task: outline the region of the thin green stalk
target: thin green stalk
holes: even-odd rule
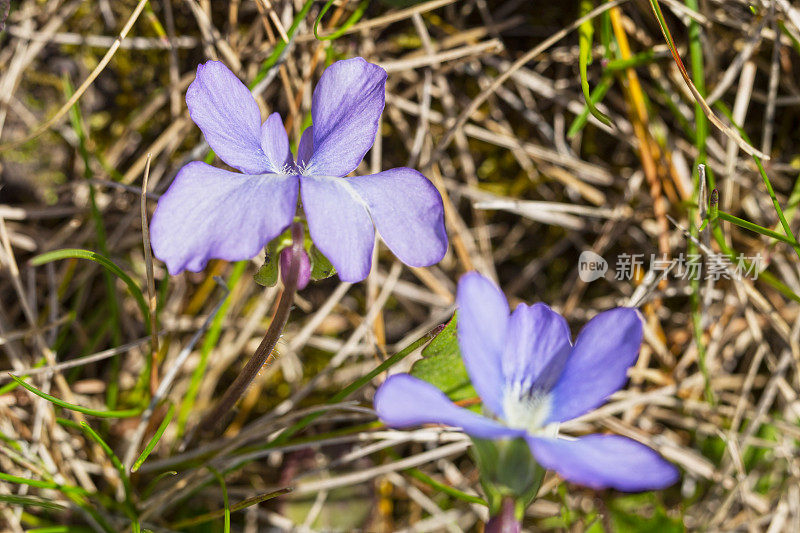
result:
[[[781,225],[787,237],[791,239],[792,246],[798,257],[800,260],[800,244],[793,233],[789,224],[781,208],[769,178],[765,170],[761,161],[757,156],[753,156],[771,200],[778,216]]]
[[[720,219],[732,223],[738,226],[769,237],[788,244],[795,245],[791,238],[787,237],[783,234],[776,232],[758,225],[725,212],[719,210],[718,217]]]
[[[143,501],[149,499],[153,491],[156,487],[160,481],[168,476],[173,476],[178,474],[178,472],[174,470],[169,470],[160,473],[155,476],[144,488],[141,492],[141,498]]]
[[[782,227],[785,233],[792,241],[791,245],[800,260],[800,243],[794,235],[781,207],[774,190],[768,175],[765,170],[761,160],[758,156],[752,155],[774,207]],[[722,111],[728,118],[733,126],[747,143],[750,143],[750,139],[742,128],[732,120],[732,115],[727,107],[718,102],[716,107]]]
[[[763,281],[785,296],[797,302],[800,302],[800,295],[798,295],[768,271],[763,270],[758,272],[758,279]],[[725,239],[724,234],[719,224],[719,219],[711,222],[712,235],[722,251],[732,261],[737,261],[738,259],[736,252],[728,244]],[[749,270],[752,264],[744,260],[745,265]]]
[[[280,39],[276,44],[271,54],[264,62],[250,85],[251,89],[265,78],[271,68],[275,66],[289,43]],[[303,20],[308,14],[315,0],[306,0],[300,11],[298,12],[286,33],[290,41],[293,37],[299,26]]]
[[[89,492],[80,487],[60,484],[53,481],[24,478],[0,472],[0,480],[10,483],[20,484],[38,488],[55,490],[59,491],[76,505],[80,507],[96,520],[107,533],[114,533],[114,529],[107,523],[103,517],[99,515],[84,497],[89,496]]]
[[[149,317],[149,307],[139,286],[118,266],[105,255],[92,251],[80,249],[61,249],[40,254],[31,259],[30,264],[36,266],[58,260],[70,258],[84,259],[96,262],[116,276],[124,282],[135,299],[143,315],[143,320],[149,333],[150,328]]]
[[[645,50],[645,51],[637,53],[627,58],[620,58],[610,59],[606,64],[604,70],[607,72],[615,72],[650,64],[659,59],[667,56],[659,56],[652,50]]]
[[[1,396],[19,387],[19,382],[13,381],[9,383],[0,387],[0,396]],[[42,367],[46,365],[46,360],[43,356],[41,359],[34,364],[33,368],[38,368]],[[23,375],[18,377],[22,379],[28,378],[30,375]]]
[[[224,477],[219,471],[207,464],[207,469],[212,472],[212,473],[218,481],[221,488],[223,499],[223,512],[224,520],[223,529],[224,533],[230,533],[230,522],[231,510],[230,508],[227,487]]]
[[[598,83],[588,96],[584,95],[587,102],[594,106],[601,102],[608,91],[614,82],[614,78],[613,74],[621,70],[648,64],[656,60],[656,55],[651,51],[645,51],[626,59],[617,59],[609,61],[605,66],[603,75]],[[571,138],[584,128],[588,121],[588,117],[591,112],[589,105],[586,105],[581,113],[575,117],[568,130],[567,136]]]
[[[17,505],[23,507],[40,507],[49,510],[60,511],[64,509],[64,505],[57,504],[41,498],[26,496],[9,495],[0,493],[0,503],[11,505]]]
[[[351,27],[360,20],[369,4],[371,0],[362,0],[358,5],[354,11],[340,27],[326,35],[320,36],[318,32],[318,27],[323,17],[334,3],[336,0],[328,0],[321,10],[313,26],[313,33],[318,40],[323,41],[334,40],[341,36]]]
[[[202,515],[181,520],[170,524],[170,529],[182,529],[204,523],[215,519],[224,516],[226,509],[220,509]],[[287,493],[292,491],[288,488],[284,488],[276,491],[256,496],[242,501],[230,507],[229,512],[233,513],[251,506]]]
[[[428,485],[434,489],[453,497],[466,502],[488,506],[487,502],[482,498],[469,494],[437,481],[416,468],[413,468],[403,471],[408,475],[427,485]]]
[[[91,516],[103,529],[107,533],[114,533],[114,530],[106,521],[92,506],[87,499],[88,496],[101,496],[96,493],[92,494],[80,487],[56,483],[46,472],[42,472],[46,479],[42,480],[24,478],[0,472],[0,481],[5,481],[11,483],[27,485],[33,487],[60,491],[64,496]]]
[[[698,365],[704,380],[704,388],[706,399],[713,404],[715,400],[710,381],[710,377],[707,366],[705,344],[703,340],[704,331],[702,321],[700,287],[700,280],[694,278],[690,281],[691,293],[690,302],[695,344],[698,354]],[[700,205],[700,165],[707,165],[707,154],[708,120],[700,101],[695,103],[695,145],[699,154],[695,160],[693,176],[693,205]],[[706,93],[704,71],[703,50],[701,40],[701,26],[693,19],[689,23],[688,34],[691,65],[692,81],[699,94],[704,97]],[[697,215],[695,208],[690,208],[688,214],[690,222],[690,231],[693,238],[689,240],[687,253],[691,255],[699,253],[695,239],[699,238],[699,232],[694,222]],[[698,7],[698,0],[686,0],[687,7],[696,11]],[[709,185],[708,190],[715,189],[713,175],[709,173]],[[664,35],[669,42],[669,33]]]
[[[133,493],[129,477],[122,463],[107,443],[85,421],[81,421],[80,424],[81,429],[87,436],[101,447],[117,471],[123,484],[125,499],[125,507],[128,515],[135,526],[138,525],[137,511],[133,502],[132,497]]]
[[[106,238],[106,234],[102,216],[96,201],[96,191],[94,186],[91,182],[92,176],[89,153],[87,147],[88,132],[83,121],[77,101],[69,111],[71,125],[78,138],[78,149],[83,162],[84,170],[84,177],[88,183],[91,216],[94,222],[97,245],[101,253],[106,257],[110,256]],[[112,342],[115,347],[122,343],[122,336],[119,315],[119,305],[116,298],[115,283],[114,279],[109,271],[104,269],[102,273],[104,281],[108,306],[108,319],[112,325]],[[111,410],[116,407],[118,395],[118,388],[119,358],[111,358],[111,373],[106,390],[106,404]],[[69,100],[74,90],[66,73],[63,78],[65,95]]]
[[[14,375],[9,374],[12,379],[32,393],[60,407],[70,410],[80,412],[87,415],[102,418],[128,418],[138,416],[143,411],[139,409],[115,410],[101,411],[88,408],[69,403],[41,391]]]
[[[163,420],[157,430],[133,465],[130,472],[135,473],[140,468],[159,441],[161,437],[171,421],[174,413],[174,404],[170,404],[167,412]]]
[[[65,493],[72,493],[84,495],[89,494],[86,490],[80,487],[61,484],[49,481],[32,479],[15,476],[1,472],[0,473],[0,480],[10,483],[25,485],[37,488],[57,490]]]
[[[579,68],[581,83],[581,87],[588,111],[602,123],[609,126],[612,124],[610,118],[597,109],[592,100],[588,80],[588,66],[591,62],[592,56],[592,48],[594,32],[594,20],[588,19],[579,26]],[[590,12],[593,8],[591,0],[581,0],[581,17]]]
[[[599,103],[604,97],[613,84],[614,76],[609,74],[605,74],[591,93],[587,102],[592,102],[593,105]],[[590,110],[588,106],[585,106],[582,112],[575,117],[568,130],[567,137],[571,138],[584,128],[588,121]]]

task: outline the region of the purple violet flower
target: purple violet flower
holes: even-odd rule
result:
[[[484,439],[524,438],[538,463],[558,473],[569,481],[597,489],[609,487],[630,492],[665,488],[679,479],[678,470],[653,450],[633,440],[615,435],[595,434],[574,438],[558,436],[558,424],[579,416],[599,406],[627,381],[626,371],[636,361],[642,338],[642,327],[637,311],[632,308],[618,308],[603,312],[588,322],[572,345],[568,326],[564,318],[544,304],[520,305],[511,314],[505,296],[492,282],[475,272],[463,275],[458,286],[458,341],[466,368],[489,416],[483,416],[457,406],[433,385],[404,373],[390,376],[376,392],[374,406],[379,416],[387,425],[398,427],[435,423],[458,427],[471,436]]]
[[[190,114],[219,158],[242,173],[227,171],[195,160],[182,168],[166,193],[160,199],[151,224],[153,250],[173,275],[185,270],[200,271],[212,257],[232,261],[252,258],[270,241],[286,229],[295,217],[299,192],[312,241],[331,262],[343,281],[355,282],[365,279],[370,270],[375,226],[388,247],[401,261],[412,266],[429,266],[441,260],[447,247],[441,196],[429,180],[411,168],[395,168],[372,175],[346,178],[360,163],[374,141],[385,102],[386,71],[359,57],[336,62],[326,69],[314,91],[311,111],[313,125],[304,131],[299,142],[297,158],[293,159],[280,114],[272,113],[262,125],[258,105],[245,85],[221,62],[209,61],[198,66],[196,77],[185,94]]]

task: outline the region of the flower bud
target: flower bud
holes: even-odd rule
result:
[[[311,274],[311,264],[308,255],[304,249],[298,250],[297,255],[293,253],[293,247],[289,247],[282,250],[279,257],[281,277],[284,284],[286,284],[293,257],[295,257],[298,262],[297,289],[300,290],[306,287],[310,280]]]
[[[532,503],[539,489],[545,472],[532,455],[526,441],[522,438],[490,440],[486,439],[472,438],[473,444],[472,450],[480,473],[481,484],[486,495],[491,517],[499,524],[511,524],[511,518],[521,519],[525,509]],[[507,519],[503,517],[510,512],[511,516]],[[499,531],[508,531],[503,527]]]

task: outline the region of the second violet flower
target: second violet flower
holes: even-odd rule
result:
[[[312,241],[330,261],[343,281],[354,282],[365,279],[370,270],[375,226],[388,247],[401,261],[412,266],[429,266],[443,259],[447,246],[441,195],[425,176],[410,168],[395,168],[372,175],[345,178],[357,168],[374,141],[385,102],[386,71],[360,57],[336,62],[326,69],[314,91],[311,112],[313,124],[302,133],[295,160],[279,113],[272,113],[262,125],[258,105],[245,85],[220,62],[210,61],[197,67],[197,77],[187,90],[186,99],[192,120],[200,127],[210,147],[225,163],[241,172],[231,172],[196,160],[181,169],[167,192],[161,197],[151,223],[152,245],[156,256],[166,263],[170,274],[203,269],[209,259],[242,260],[252,258],[294,221],[299,194]]]
[[[558,473],[567,480],[596,489],[609,488],[632,492],[665,488],[678,481],[678,470],[651,449],[626,437],[604,434],[593,434],[572,438],[557,435],[559,424],[582,415],[599,406],[627,382],[627,369],[636,362],[642,339],[642,326],[636,309],[622,307],[603,312],[588,322],[572,345],[568,325],[562,316],[540,303],[530,306],[521,303],[511,314],[504,295],[492,282],[475,272],[464,274],[458,285],[458,342],[466,369],[483,404],[486,416],[456,405],[438,388],[409,374],[397,374],[388,378],[376,392],[374,403],[378,415],[387,425],[402,428],[423,424],[442,424],[458,427],[471,436],[491,440],[523,438],[539,464]]]

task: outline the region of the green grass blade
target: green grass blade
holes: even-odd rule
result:
[[[611,119],[597,109],[592,99],[588,82],[588,65],[591,60],[592,47],[594,31],[593,20],[588,19],[579,26],[579,68],[582,90],[588,111],[600,121],[604,124],[611,126]],[[581,0],[581,16],[587,15],[593,8],[591,0]]]
[[[592,104],[596,104],[602,100],[612,85],[613,83],[613,76],[605,74],[598,84],[589,96],[588,102],[592,102]],[[579,115],[575,117],[568,130],[567,137],[571,138],[584,128],[587,123],[590,112],[588,104]]]
[[[125,283],[129,290],[136,300],[141,312],[148,331],[150,327],[149,318],[149,308],[142,292],[138,285],[118,266],[108,258],[99,253],[87,250],[79,249],[62,249],[48,252],[35,256],[31,261],[32,266],[39,266],[51,262],[63,259],[73,258],[94,261],[110,271]]]
[[[62,485],[54,482],[20,477],[0,472],[0,480],[10,483],[25,485],[38,488],[58,490],[65,493],[87,494],[87,491],[79,487],[75,487],[67,485]]]
[[[143,411],[140,409],[114,410],[103,411],[92,409],[69,403],[41,391],[14,375],[9,374],[12,379],[32,393],[62,408],[82,413],[91,416],[102,418],[128,418],[138,416]]]
[[[56,526],[47,526],[34,528],[26,530],[26,533],[94,533],[94,530],[88,527],[82,526],[77,526],[60,525]]]
[[[223,475],[211,466],[207,466],[207,467],[217,479],[221,488],[223,499],[223,506],[224,522],[223,529],[224,533],[230,533],[230,515],[231,513],[229,504],[229,500],[226,483]]]
[[[704,380],[704,393],[707,399],[713,404],[716,400],[710,383],[710,377],[707,367],[700,290],[700,280],[693,278],[690,282],[691,293],[690,300],[692,311],[692,321],[694,342],[698,352],[698,364]],[[698,153],[694,163],[693,182],[693,202],[698,206],[700,201],[700,177],[699,165],[707,165],[707,151],[708,121],[700,101],[695,101],[695,143]],[[692,19],[689,24],[689,46],[692,74],[692,81],[701,97],[706,95],[703,55],[701,40],[701,27]],[[656,2],[655,11],[670,51],[674,53],[674,43]],[[698,250],[697,243],[693,240],[689,240],[687,253],[696,254]],[[713,172],[708,172],[709,189],[715,189]],[[697,0],[687,0],[686,5],[691,9],[697,9]],[[692,235],[696,240],[699,236],[699,230],[692,224],[690,230]],[[689,209],[689,220],[695,220],[695,209]],[[676,109],[675,115],[680,116]]]
[[[800,244],[793,233],[781,207],[776,195],[770,179],[766,171],[760,158],[756,155],[752,155],[761,176],[766,189],[786,236],[792,240],[791,245],[800,260]],[[730,120],[732,125],[746,142],[750,142],[749,138],[744,130],[732,120],[732,116],[727,108],[723,104],[716,107],[721,110]]]
[[[97,204],[95,187],[91,181],[93,177],[90,162],[90,157],[87,145],[87,141],[89,134],[80,112],[80,105],[76,101],[69,111],[70,122],[74,131],[78,138],[78,148],[84,167],[84,177],[88,183],[90,206],[90,212],[94,223],[97,245],[102,255],[107,257],[110,255],[107,243],[106,232],[101,212]],[[119,315],[119,304],[117,300],[114,278],[107,268],[102,270],[108,306],[109,321],[112,327],[112,341],[115,346],[122,344],[122,336]],[[119,358],[113,358],[111,362],[111,374],[106,392],[107,406],[111,409],[116,407],[118,391]],[[67,74],[64,74],[63,79],[65,95],[67,99],[71,98],[74,91]]]
[[[776,232],[753,223],[730,214],[719,210],[718,214],[718,218],[754,232],[761,234],[791,245],[794,245],[793,240],[783,234]]]
[[[291,488],[285,488],[244,500],[229,508],[232,513],[282,495],[291,492]],[[196,525],[216,519],[225,515],[225,509],[220,509],[199,516],[186,519],[176,522],[169,526],[173,529],[183,529],[187,527]]]
[[[148,499],[152,492],[155,488],[159,481],[168,476],[173,476],[178,474],[178,472],[174,470],[169,470],[158,474],[150,481],[141,493],[141,499],[143,500]]]
[[[412,477],[436,490],[463,501],[487,506],[487,502],[481,498],[464,492],[437,481],[415,467],[404,472]]]
[[[315,38],[321,41],[325,41],[334,40],[341,36],[362,17],[366,9],[370,2],[370,0],[362,0],[356,8],[354,12],[348,18],[342,26],[338,28],[328,35],[320,36],[318,32],[318,27],[322,19],[333,4],[335,0],[328,0],[321,10],[314,23],[313,27],[313,31]]]
[[[289,43],[279,39],[276,44],[271,54],[264,62],[250,85],[251,89],[264,79],[271,68],[278,62]],[[295,17],[290,27],[286,33],[290,41],[303,20],[308,14],[315,0],[306,0],[302,7]]]
[[[171,421],[174,413],[174,404],[170,404],[167,412],[164,418],[153,437],[150,440],[143,451],[134,463],[131,469],[131,472],[136,472],[144,462],[155,447]]]
[[[110,460],[112,464],[118,472],[124,487],[126,509],[133,524],[135,530],[138,526],[137,512],[132,500],[133,491],[130,483],[130,479],[122,463],[107,443],[102,439],[98,433],[94,431],[88,423],[83,420],[80,424],[82,430],[87,436],[101,447]]]
[[[34,497],[0,494],[0,502],[2,502],[13,505],[39,507],[52,510],[60,510],[64,509],[64,506],[49,501]]]

